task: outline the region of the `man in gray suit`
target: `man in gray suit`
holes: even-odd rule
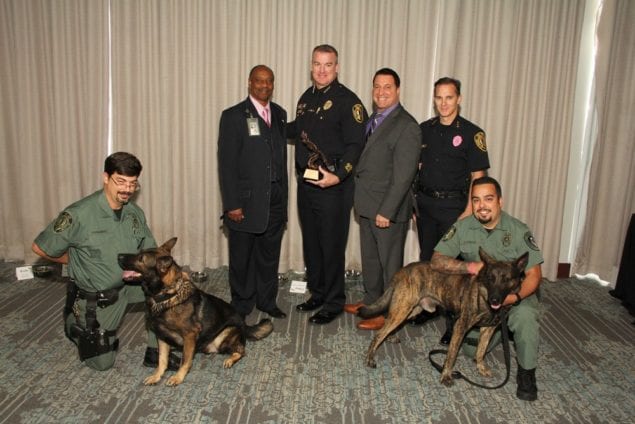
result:
[[[403,253],[405,241],[412,210],[411,184],[416,173],[421,146],[421,133],[417,122],[399,103],[400,79],[395,70],[384,68],[377,71],[373,79],[373,99],[375,110],[369,121],[367,128],[367,141],[359,161],[355,175],[354,207],[359,216],[363,280],[366,293],[362,303],[344,305],[346,312],[355,313],[362,304],[370,304],[379,298],[388,286],[391,278],[403,265]],[[384,325],[384,316],[361,321],[356,326],[361,329],[377,330]]]

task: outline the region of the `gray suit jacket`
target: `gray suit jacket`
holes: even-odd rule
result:
[[[361,216],[373,220],[378,213],[394,222],[407,222],[412,214],[412,198],[409,192],[416,172],[421,150],[421,134],[419,126],[416,121],[400,104],[384,120],[368,139],[365,147],[360,157],[356,171],[354,204],[356,212]]]

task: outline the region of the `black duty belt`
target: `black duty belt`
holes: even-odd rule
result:
[[[101,291],[93,292],[89,292],[82,289],[77,288],[77,297],[83,299],[87,300],[89,302],[95,302],[96,306],[100,307],[104,307],[109,306],[115,303],[118,299],[119,291],[124,287],[122,286],[120,287]]]
[[[420,185],[418,191],[430,197],[438,199],[467,198],[467,191],[463,190],[437,190],[421,186]]]

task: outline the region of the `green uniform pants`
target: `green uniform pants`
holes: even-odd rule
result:
[[[99,307],[96,308],[97,321],[100,323],[100,329],[107,330],[117,330],[121,324],[127,308],[129,304],[144,302],[145,297],[140,286],[125,285],[120,291],[118,300],[113,304],[103,308]],[[90,368],[101,371],[106,370],[112,367],[115,361],[116,355],[116,351],[111,351],[101,355],[86,359],[83,363]],[[77,322],[80,326],[85,327],[86,299],[78,299],[77,303],[79,308],[79,321]],[[77,344],[77,338],[72,337],[70,331],[72,324],[77,323],[73,314],[69,314],[66,320],[65,327],[67,336]],[[147,342],[149,347],[157,348],[157,342],[156,335],[152,332],[148,330],[148,335]],[[110,339],[111,346],[115,341],[116,337],[112,336]]]
[[[514,344],[519,365],[523,368],[528,370],[536,368],[537,364],[539,337],[539,302],[535,294],[522,300],[518,306],[513,306],[510,311],[508,317],[508,327],[514,338]],[[463,353],[474,359],[476,352],[476,347],[464,342],[462,348]],[[488,352],[501,342],[502,339],[500,329],[495,332],[488,348]],[[466,338],[478,340],[479,334],[479,329],[473,329],[467,334]]]

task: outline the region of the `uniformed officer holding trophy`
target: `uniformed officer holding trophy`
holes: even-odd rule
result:
[[[37,236],[31,247],[35,253],[51,261],[68,265],[69,276],[73,279],[69,284],[65,312],[65,334],[77,345],[80,359],[89,367],[98,370],[107,370],[113,366],[119,341],[115,335],[124,315],[128,304],[143,302],[145,298],[140,284],[124,284],[125,272],[118,266],[117,256],[121,253],[134,253],[146,248],[155,247],[156,243],[147,224],[143,210],[130,201],[140,186],[138,179],[142,169],[141,163],[134,155],[124,152],[116,152],[106,158],[103,175],[103,188],[69,206]],[[148,330],[148,346],[143,362],[145,366],[156,368],[158,361],[157,341],[155,334]],[[168,366],[172,370],[177,370],[181,361],[171,353]]]
[[[330,45],[318,45],[312,51],[311,73],[313,84],[298,101],[295,121],[289,124],[288,137],[295,139],[295,158],[298,181],[297,201],[303,240],[303,250],[307,281],[311,296],[308,300],[296,307],[299,311],[306,312],[322,309],[308,319],[313,324],[328,324],[342,312],[345,301],[344,279],[345,261],[345,252],[353,200],[353,172],[364,145],[367,113],[358,97],[338,81],[338,51]]]

